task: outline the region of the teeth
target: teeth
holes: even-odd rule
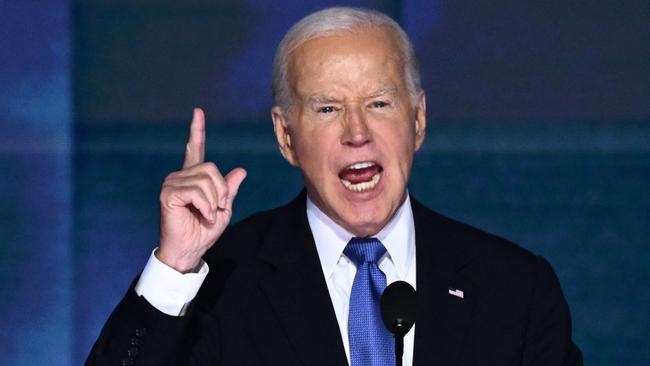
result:
[[[346,169],[355,169],[355,170],[367,168],[373,166],[374,164],[370,162],[360,162],[351,165]]]
[[[380,173],[376,173],[370,181],[354,184],[347,180],[341,179],[345,187],[350,190],[357,192],[361,192],[372,189],[376,186],[380,179],[381,175]],[[360,163],[363,164],[365,163]]]

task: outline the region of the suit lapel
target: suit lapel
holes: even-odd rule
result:
[[[418,301],[414,354],[414,365],[458,365],[476,302],[476,285],[465,272],[472,257],[462,251],[461,245],[450,235],[443,219],[412,199],[416,234],[417,290]],[[450,294],[450,289],[457,289],[463,292],[462,297]]]
[[[270,234],[261,253],[262,259],[270,264],[273,269],[270,274],[260,279],[260,286],[283,327],[285,333],[303,365],[346,365],[347,361],[337,321],[329,295],[314,242],[306,216],[305,196],[304,192],[287,207],[286,214],[279,217]]]

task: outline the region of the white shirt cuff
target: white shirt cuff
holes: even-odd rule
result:
[[[154,254],[157,248],[152,253],[135,287],[136,293],[140,296],[144,296],[147,301],[158,310],[168,315],[177,316],[184,315],[186,306],[192,301],[198,292],[209,271],[209,266],[202,259],[200,264],[199,269],[196,273],[191,273],[183,274],[161,262]]]

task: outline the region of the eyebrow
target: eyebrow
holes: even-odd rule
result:
[[[393,87],[388,87],[386,88],[382,88],[368,96],[367,98],[374,98],[386,95],[387,94],[396,93],[397,91],[397,89]]]
[[[308,97],[308,102],[312,104],[323,104],[333,103],[337,103],[341,102],[338,99],[331,97],[316,95]]]
[[[313,104],[321,104],[338,103],[342,103],[342,101],[336,98],[322,95],[315,95],[308,97],[308,103]],[[396,93],[397,89],[394,87],[385,87],[387,88],[382,88],[372,93],[363,99],[370,99],[379,97],[387,94]]]

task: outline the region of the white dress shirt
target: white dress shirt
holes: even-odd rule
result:
[[[356,270],[356,266],[342,252],[353,235],[338,225],[326,215],[308,198],[307,203],[307,215],[318,253],[323,273],[339,326],[348,362],[350,362],[348,327],[349,299]],[[154,249],[135,287],[136,294],[145,297],[150,304],[163,313],[175,316],[183,315],[186,308],[196,295],[209,271],[208,263],[202,262],[197,273],[182,274],[161,262],[154,254]],[[415,231],[410,200],[407,194],[405,201],[391,220],[375,237],[383,243],[387,251],[377,264],[386,276],[387,284],[400,280],[405,281],[416,288]],[[415,326],[404,338],[404,352],[403,365],[408,366],[412,365]]]
[[[158,310],[168,315],[177,316],[184,315],[186,307],[194,298],[198,292],[209,271],[209,266],[202,259],[199,269],[196,273],[181,273],[163,263],[154,254],[157,248],[152,252],[146,265],[134,289],[139,296],[144,296],[147,301]]]

